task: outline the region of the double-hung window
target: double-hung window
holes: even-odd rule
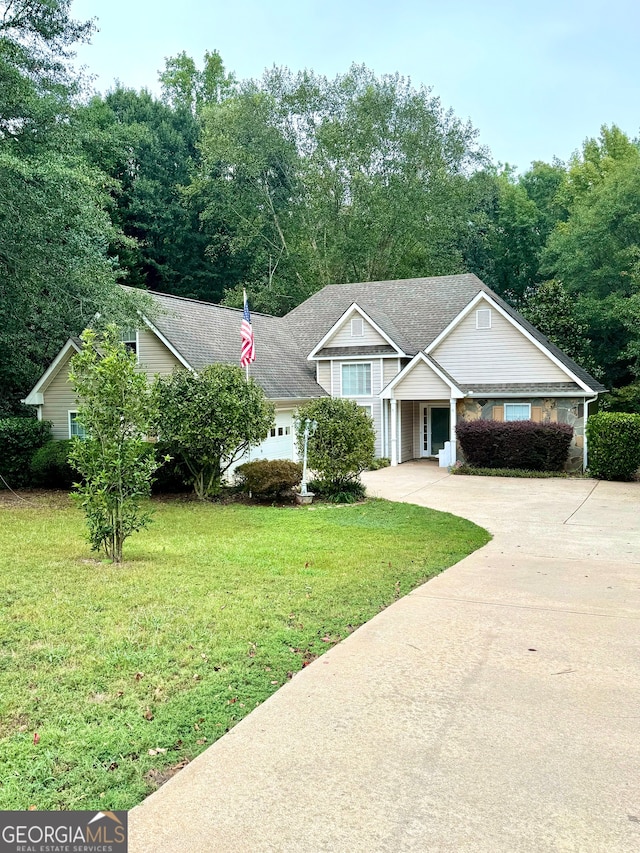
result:
[[[525,403],[506,403],[504,406],[504,421],[514,421],[531,420],[531,404]]]
[[[349,397],[356,397],[371,396],[371,363],[342,364],[342,396]]]
[[[134,327],[134,329],[127,329],[123,330],[122,335],[122,340],[126,347],[138,357],[138,346],[137,331]]]
[[[77,437],[83,439],[86,437],[86,432],[84,427],[77,419],[77,413],[74,411],[69,411],[69,434],[70,438]]]

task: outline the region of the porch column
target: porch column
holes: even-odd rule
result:
[[[450,401],[450,439],[451,446],[450,465],[454,465],[457,459],[456,442],[456,429],[457,407],[457,400],[453,398]]]
[[[397,445],[397,401],[393,397],[390,402],[390,432],[391,454],[391,466],[397,466],[398,462]]]

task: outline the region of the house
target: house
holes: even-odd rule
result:
[[[390,458],[392,466],[410,459],[435,456],[451,441],[452,461],[456,461],[455,423],[474,418],[570,423],[574,429],[570,463],[573,468],[586,465],[585,424],[590,405],[605,388],[539,332],[473,274],[326,286],[282,318],[254,313],[252,319],[256,344],[256,360],[250,372],[276,406],[275,423],[267,440],[252,454],[252,458],[296,458],[293,418],[298,405],[321,396],[348,397],[364,407],[373,419],[376,433],[376,455]],[[196,370],[215,362],[239,364],[240,310],[153,292],[159,312],[129,334],[126,342],[136,352],[140,368],[150,376],[169,373],[176,368]],[[54,438],[67,438],[79,432],[75,420],[76,402],[67,378],[69,360],[80,345],[70,339],[24,401],[38,407],[38,417],[52,421]]]

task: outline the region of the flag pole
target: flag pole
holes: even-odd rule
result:
[[[247,386],[250,380],[249,373],[249,367],[251,362],[255,360],[255,352],[253,332],[246,291],[243,287],[243,317],[241,325],[241,355],[240,364],[245,367],[245,379]],[[247,453],[249,462],[251,461],[251,447],[248,443]]]

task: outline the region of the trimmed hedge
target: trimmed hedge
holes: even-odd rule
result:
[[[612,412],[599,412],[589,418],[587,422],[588,457],[589,472],[595,477],[607,480],[632,480],[640,465],[640,414]]]
[[[15,418],[0,419],[0,474],[8,486],[13,489],[27,486],[32,483],[31,460],[36,450],[43,446],[51,437],[51,423],[47,421],[39,421],[34,418]],[[0,489],[6,487],[4,482],[0,478]]]
[[[560,471],[566,463],[574,428],[566,424],[543,424],[530,421],[501,422],[480,419],[459,423],[456,427],[456,434],[468,465],[479,468],[509,468],[536,471]]]
[[[32,483],[38,487],[69,490],[79,478],[79,474],[69,465],[68,458],[72,444],[72,440],[51,440],[37,450],[31,460]]]
[[[270,499],[274,500],[283,497],[293,497],[293,490],[302,480],[302,465],[289,460],[280,460],[258,460],[242,464],[236,468],[236,474],[244,491],[251,494],[258,499]]]

